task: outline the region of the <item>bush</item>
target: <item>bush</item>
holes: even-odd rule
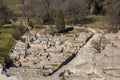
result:
[[[4,58],[5,59],[0,62],[2,64],[6,63],[5,64],[6,66],[10,66],[11,60],[10,55],[9,57],[9,52],[13,44],[14,40],[10,38],[9,37],[9,42],[7,43],[5,47],[0,47],[0,58]]]
[[[21,31],[19,30],[13,30],[12,35],[12,37],[16,40],[20,40],[22,35]]]
[[[17,30],[19,30],[23,35],[27,30],[28,32],[28,28],[23,26],[14,26],[14,29]]]
[[[32,29],[34,26],[34,25],[32,21],[28,21],[28,27],[29,25]]]
[[[1,27],[4,23],[4,20],[0,19],[0,25]]]
[[[2,53],[1,55],[0,53],[0,58],[4,58],[4,60],[2,60],[1,59],[0,64],[4,65],[9,66],[8,64],[12,61],[11,60],[9,56],[10,55],[8,55],[4,53]],[[1,51],[5,52],[6,48],[0,48],[0,52]]]
[[[17,17],[13,17],[12,20],[15,22],[18,20]]]

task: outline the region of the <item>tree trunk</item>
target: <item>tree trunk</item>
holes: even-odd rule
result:
[[[95,14],[95,2],[93,2],[90,6],[90,13],[91,15]]]

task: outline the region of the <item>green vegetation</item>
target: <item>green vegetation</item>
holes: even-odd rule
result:
[[[28,20],[28,27],[29,25],[32,29],[34,26],[33,22]]]
[[[1,27],[4,22],[4,20],[0,19],[0,25]]]
[[[104,21],[104,16],[100,15],[92,15],[85,17],[88,19],[94,20],[92,21],[96,21],[99,22],[97,21],[102,22]]]
[[[104,16],[100,15],[89,15],[87,16],[82,20],[78,23],[82,24],[89,24],[97,22],[104,22]]]
[[[11,31],[13,30],[13,26],[3,26],[5,27],[1,26],[0,27],[0,57],[4,57],[5,59],[5,63],[9,63],[10,61],[9,54],[8,54],[10,50],[12,45],[13,45],[14,41],[11,37]]]
[[[89,27],[102,29],[102,30],[106,28],[106,24],[107,24],[105,21],[105,17],[100,15],[89,15],[91,16],[87,16],[86,19],[87,20],[86,23],[87,23]]]
[[[24,26],[19,26],[7,25],[3,26],[3,22],[4,22],[1,18],[0,20],[0,57],[3,58],[4,58],[5,62],[1,62],[0,60],[0,63],[4,64],[2,63],[4,63],[8,64],[11,60],[9,56],[9,52],[14,42],[14,39],[13,39],[11,34],[15,31],[13,30],[19,30],[21,34],[24,34],[27,29],[28,28],[22,27]],[[14,36],[17,35],[18,38],[21,37],[16,34],[18,34],[17,32]]]

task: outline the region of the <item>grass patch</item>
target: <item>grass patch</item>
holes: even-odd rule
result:
[[[24,34],[24,33],[26,30],[24,26],[17,26],[10,25],[6,26],[0,26],[0,57],[4,57],[5,59],[5,63],[7,63],[7,64],[11,61],[9,57],[9,52],[14,42],[13,38],[12,38],[11,34],[14,29],[19,30]]]
[[[96,23],[92,23],[88,25],[89,27],[94,28],[102,29],[102,30],[106,29],[106,23],[102,22],[94,22]]]
[[[0,36],[0,57],[4,57],[5,61],[5,63],[9,63],[10,61],[9,54],[8,54],[10,50],[12,45],[13,45],[14,41],[11,37],[11,31],[13,30],[13,26],[4,26],[6,27],[0,26],[0,33],[1,31]]]
[[[106,28],[106,26],[105,17],[100,15],[91,15],[89,16],[88,16],[84,19],[86,19],[84,23],[87,24],[88,24],[89,27],[94,28],[102,29],[102,30]]]
[[[92,19],[96,22],[100,21],[98,22],[100,22],[104,20],[104,16],[98,15],[91,15],[86,17],[89,19],[91,18]]]
[[[88,33],[89,31],[87,29],[81,28],[76,28],[77,33],[84,32]]]
[[[81,23],[86,24],[90,24],[96,22],[100,22],[104,21],[104,16],[98,15],[89,15],[91,16],[86,16],[81,22]]]
[[[10,40],[11,36],[11,31],[14,29],[10,28],[9,29],[1,28],[0,28],[0,33],[1,31],[0,38],[0,45],[1,43],[0,47],[5,47],[11,39]]]

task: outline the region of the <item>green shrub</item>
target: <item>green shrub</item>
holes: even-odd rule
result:
[[[34,25],[32,21],[28,21],[28,27],[29,25],[32,29],[34,26]]]
[[[12,20],[15,22],[18,20],[17,17],[13,17]]]
[[[22,35],[21,31],[19,30],[13,30],[11,34],[14,39],[16,40],[20,40]]]
[[[4,20],[0,19],[0,25],[1,27],[4,23]]]
[[[13,41],[10,37],[9,40],[7,44],[6,43],[6,47],[0,47],[0,57],[4,58],[4,61],[0,62],[2,64],[4,64],[5,63],[7,67],[8,65],[11,61],[9,54],[9,52],[11,48],[12,44],[13,46]]]
[[[27,30],[28,32],[28,28],[24,26],[14,26],[14,29],[17,30],[19,30],[23,35]]]

